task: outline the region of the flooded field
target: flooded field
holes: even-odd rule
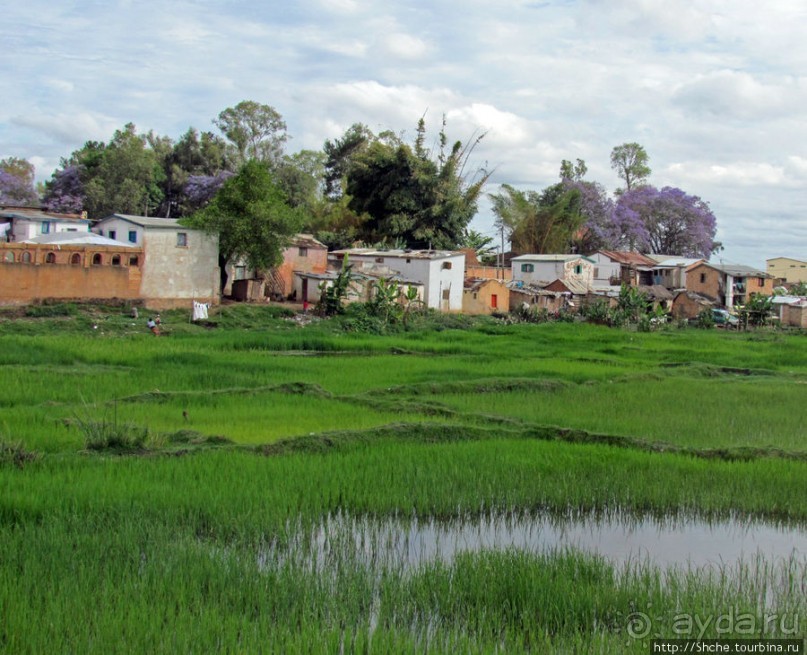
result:
[[[548,554],[559,551],[575,551],[603,558],[616,567],[634,564],[649,565],[660,569],[736,571],[750,564],[772,571],[780,567],[794,568],[807,580],[807,527],[739,518],[708,520],[690,516],[663,517],[637,516],[619,512],[606,513],[575,513],[566,515],[513,513],[463,517],[448,520],[409,518],[380,519],[339,514],[330,515],[310,533],[297,532],[285,552],[288,557],[294,549],[319,567],[327,567],[334,551],[371,566],[410,569],[435,561],[449,564],[461,553],[514,550],[534,555]],[[274,557],[285,557],[279,550],[271,549],[261,555],[262,565],[268,565]]]

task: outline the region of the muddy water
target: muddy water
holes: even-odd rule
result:
[[[608,516],[581,515],[562,517],[544,515],[492,515],[443,521],[411,519],[370,519],[340,515],[330,516],[314,530],[304,546],[310,553],[323,555],[334,549],[351,550],[361,559],[384,565],[415,567],[422,563],[438,559],[448,562],[459,552],[513,548],[537,554],[569,548],[604,557],[616,564],[642,562],[664,568],[732,567],[743,562],[792,560],[807,569],[807,528],[736,519],[710,521],[694,518],[641,518],[615,513]]]

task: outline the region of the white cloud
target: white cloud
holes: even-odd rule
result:
[[[762,162],[739,162],[727,165],[712,164],[697,162],[676,163],[667,167],[666,173],[670,177],[681,181],[683,186],[695,184],[700,185],[719,185],[725,187],[774,187],[795,185],[796,181],[787,176],[784,167]]]
[[[39,112],[28,115],[19,115],[11,118],[10,122],[15,125],[54,139],[61,144],[69,144],[79,148],[86,140],[107,141],[115,130],[120,127],[117,121],[105,115],[84,111],[86,112],[49,114]],[[65,157],[70,152],[64,152]]]
[[[419,59],[429,54],[431,47],[424,40],[412,35],[401,33],[388,34],[384,39],[384,49],[393,56],[405,59]]]

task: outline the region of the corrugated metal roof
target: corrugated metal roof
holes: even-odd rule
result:
[[[112,219],[119,219],[147,228],[172,229],[193,229],[179,224],[179,219],[152,217],[148,217],[120,214],[115,213],[100,220],[97,225],[101,224]]]
[[[0,208],[0,217],[4,218],[37,221],[70,222],[76,222],[90,225],[91,221],[77,214],[72,214],[49,212],[43,210],[39,208],[27,207],[15,207],[4,206]]]
[[[113,240],[92,232],[58,232],[60,233],[48,234],[20,241],[20,243],[66,245],[112,246],[117,247],[134,248],[138,247],[137,245]]]
[[[336,255],[384,257],[403,259],[409,258],[416,259],[439,259],[458,256],[464,256],[464,252],[458,251],[434,250],[381,250],[373,248],[351,248],[332,251],[331,255]]]
[[[537,262],[535,261],[556,262],[565,262],[580,259],[594,263],[594,260],[582,255],[572,254],[527,254],[513,257],[511,261],[517,262],[526,261]]]
[[[750,277],[773,278],[773,276],[769,274],[749,266],[736,264],[717,264],[709,262],[703,264],[733,277]]]

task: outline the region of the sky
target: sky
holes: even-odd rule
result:
[[[653,186],[675,186],[710,203],[724,250],[711,259],[763,267],[766,259],[781,256],[807,260],[807,8],[804,0],[563,0],[431,0],[427,2],[375,0],[98,0],[0,0],[0,67],[5,91],[0,106],[0,157],[23,157],[35,164],[38,180],[48,179],[61,160],[88,140],[106,141],[127,123],[177,140],[189,127],[216,132],[212,122],[222,110],[246,99],[273,106],[284,117],[290,137],[286,152],[321,148],[325,140],[339,138],[352,123],[363,123],[374,131],[391,130],[412,141],[419,117],[425,117],[429,137],[435,141],[444,115],[450,141],[470,142],[483,133],[469,164],[494,170],[486,192],[496,193],[501,183],[538,191],[558,181],[561,159],[586,161],[588,177],[612,192],[620,183],[609,163],[612,148],[625,142],[639,142],[648,152]],[[490,203],[484,200],[471,227],[495,237]]]

